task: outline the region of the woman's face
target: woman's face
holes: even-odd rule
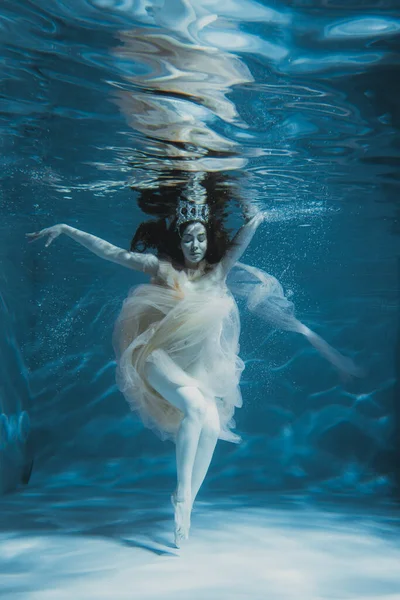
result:
[[[200,222],[192,222],[194,223],[189,223],[183,231],[181,239],[181,247],[186,263],[197,264],[203,260],[206,254],[207,248],[207,234],[205,226]]]

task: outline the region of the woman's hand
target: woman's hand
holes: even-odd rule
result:
[[[253,215],[247,223],[249,223],[253,224],[257,226],[261,224],[264,220],[266,220],[267,215],[267,211],[264,211],[260,210],[254,214]]]
[[[254,219],[256,220],[257,224],[260,224],[265,220],[267,213],[266,211],[260,211],[255,215]]]
[[[29,242],[37,241],[35,240],[42,238],[47,238],[45,245],[46,247],[50,245],[54,239],[56,239],[59,235],[63,233],[63,229],[64,225],[62,224],[58,224],[51,227],[40,230],[42,231],[31,233],[26,233],[26,237],[30,238]]]

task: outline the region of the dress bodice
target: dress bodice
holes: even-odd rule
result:
[[[159,270],[157,276],[151,281],[153,283],[165,286],[181,293],[182,297],[193,294],[203,294],[216,295],[220,296],[228,293],[228,289],[225,282],[225,278],[222,275],[219,265],[217,265],[206,273],[200,266],[198,270],[177,270],[168,261],[160,261]]]

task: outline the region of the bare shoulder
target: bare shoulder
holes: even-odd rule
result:
[[[216,285],[224,283],[226,278],[226,275],[222,265],[221,262],[214,264],[207,274],[207,277],[211,279]]]
[[[153,276],[157,275],[160,267],[160,262],[157,256],[150,254],[141,254],[140,260],[143,272],[147,273]],[[137,256],[138,255],[134,254],[134,261]]]
[[[155,257],[157,262],[153,264],[153,269],[152,274],[154,281],[160,284],[171,283],[177,276],[178,272],[171,263],[167,260],[163,259],[159,259]]]

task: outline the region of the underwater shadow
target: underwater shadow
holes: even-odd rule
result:
[[[176,556],[177,550],[173,543],[173,510],[167,493],[165,497],[157,493],[152,497],[136,490],[114,489],[103,486],[89,484],[84,486],[78,485],[31,487],[29,489],[10,493],[0,498],[0,536],[29,535],[49,536],[54,535],[77,536],[107,539],[123,546],[143,550],[159,556]]]

